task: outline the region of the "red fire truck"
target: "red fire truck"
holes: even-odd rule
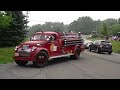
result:
[[[80,57],[80,52],[84,51],[85,50],[84,48],[83,41],[80,37],[79,39],[79,34],[74,35],[70,33],[66,35],[62,33],[46,31],[44,32],[38,32],[33,35],[30,41],[25,42],[20,44],[21,45],[16,46],[15,50],[15,54],[13,58],[18,65],[23,66],[27,64],[29,62],[27,61],[32,61],[34,65],[38,67],[42,67],[46,65],[49,59],[50,60],[54,58],[57,58],[69,56],[72,58],[77,59]]]

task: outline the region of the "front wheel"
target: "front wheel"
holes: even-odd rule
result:
[[[113,52],[108,52],[108,54],[111,54]]]
[[[19,66],[23,66],[27,64],[29,62],[27,61],[19,60],[15,60],[15,61]]]
[[[37,55],[36,60],[37,61],[33,61],[33,64],[37,67],[42,67],[46,65],[48,61],[48,54],[47,56],[46,52],[42,51]]]
[[[70,58],[75,59],[79,59],[80,57],[80,48],[78,46],[77,48],[74,55],[71,55]]]

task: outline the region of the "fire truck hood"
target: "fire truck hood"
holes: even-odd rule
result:
[[[44,44],[48,41],[28,41],[23,43],[24,44],[34,45],[39,44]]]

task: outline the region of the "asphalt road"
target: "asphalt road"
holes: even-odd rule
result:
[[[46,67],[40,68],[35,68],[30,61],[26,66],[22,67],[21,67],[15,64],[17,63],[5,64],[1,64],[0,67],[0,79],[120,79],[120,55],[118,54],[113,53],[110,55],[106,54],[108,53],[99,54],[92,52],[90,52],[86,50],[82,53],[80,59],[76,60],[71,60],[68,58],[59,59],[50,61],[48,65]]]

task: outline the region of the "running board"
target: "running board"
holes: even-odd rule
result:
[[[48,58],[51,59],[55,58],[66,57],[74,54],[64,54],[66,55],[55,56]]]

